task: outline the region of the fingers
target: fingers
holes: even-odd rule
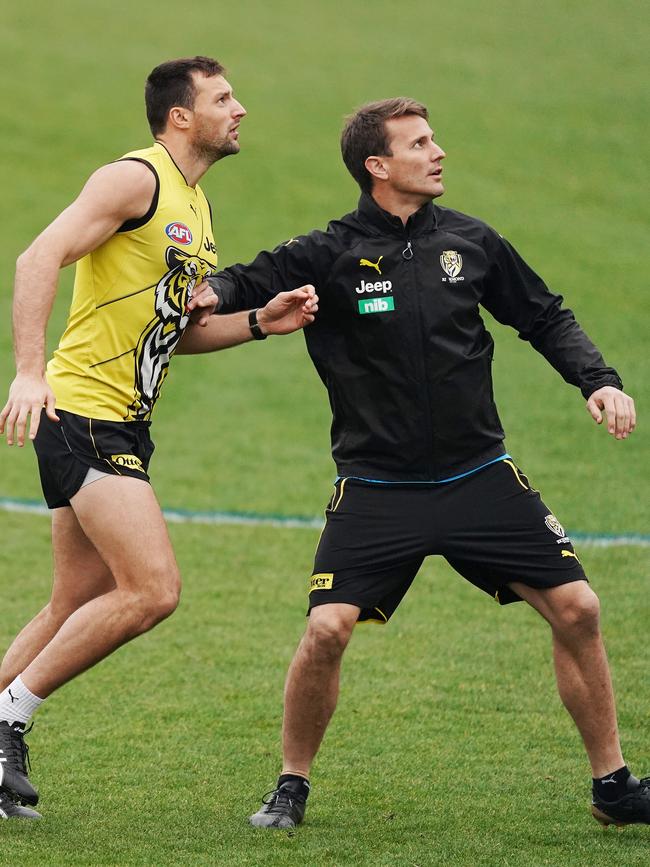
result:
[[[587,409],[598,424],[602,424],[604,411],[607,421],[607,432],[619,440],[625,439],[632,433],[636,426],[636,413],[633,399],[620,390],[610,387],[605,387],[592,394],[587,403]]]
[[[631,409],[630,407],[631,399],[626,395],[619,391],[615,396],[604,398],[604,408],[607,415],[608,423],[608,432],[620,440],[627,438],[631,430]]]
[[[10,402],[7,402],[4,407],[0,413],[0,434],[4,434],[6,420],[9,414],[10,410]]]
[[[43,375],[36,375],[29,373],[18,373],[10,388],[8,401],[0,414],[0,433],[6,432],[7,444],[12,445],[16,442],[21,448],[24,444],[26,431],[32,440],[36,437],[39,426],[42,409],[45,405],[47,414],[53,421],[59,421],[55,408],[55,397]]]
[[[20,409],[17,417],[15,429],[17,436],[17,443],[19,447],[24,446],[25,433],[27,422],[27,417],[32,408],[28,405],[23,405]]]
[[[210,285],[207,281],[203,281],[195,287],[194,291],[186,306],[186,310],[188,313],[197,308],[210,308],[214,309],[218,303],[218,297]]]
[[[55,408],[55,397],[53,391],[48,391],[48,393],[46,396],[45,407],[47,416],[53,421],[59,422],[60,420],[56,413]]]
[[[592,395],[587,402],[586,407],[588,411],[597,424],[601,424],[603,420],[602,414],[600,410],[602,407],[602,402],[599,407],[599,402],[595,400]]]
[[[3,430],[6,426],[6,432],[7,444],[11,446],[16,440],[17,430],[17,426],[19,415],[18,405],[14,401],[10,400],[4,408],[3,413],[5,420],[3,423]]]

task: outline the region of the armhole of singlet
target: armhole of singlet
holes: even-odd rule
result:
[[[157,172],[152,164],[143,159],[135,157],[126,157],[116,161],[134,161],[139,162],[146,166],[154,175],[156,184],[155,189],[150,206],[146,213],[140,217],[127,220],[117,229],[117,233],[122,233],[132,231],[142,227],[148,223],[154,215],[158,206],[160,187],[160,180]]]

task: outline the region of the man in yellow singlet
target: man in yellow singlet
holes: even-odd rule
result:
[[[0,417],[0,434],[6,430],[8,444],[23,445],[27,428],[36,450],[45,499],[52,510],[54,577],[51,600],[13,641],[0,666],[0,818],[37,818],[38,793],[27,776],[24,733],[34,711],[52,692],[132,638],[147,631],[174,611],[179,600],[180,576],[161,511],[149,483],[148,464],[154,448],[149,436],[150,418],[173,355],[189,321],[206,325],[217,299],[204,279],[216,270],[217,260],[209,205],[197,182],[214,162],[239,151],[239,125],[246,112],[234,96],[220,63],[205,56],[165,62],[150,73],[144,95],[154,144],[100,168],[91,177],[76,200],[40,234],[17,261],[13,318],[17,374]],[[279,295],[263,308],[219,317],[219,349],[296,330],[312,322],[318,304],[312,285]],[[67,327],[56,352],[45,370],[45,332],[61,267],[77,261],[74,291]]]

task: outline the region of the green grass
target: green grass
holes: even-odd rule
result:
[[[199,0],[184,8],[167,0],[122,3],[29,0],[4,11],[0,43],[6,70],[0,160],[4,170],[0,256],[0,389],[14,376],[9,325],[12,267],[17,253],[69,201],[94,167],[148,141],[140,95],[145,74],[163,58],[202,52],[222,58],[249,114],[242,127],[242,152],[206,175],[221,263],[228,264],[352,209],[358,196],[339,159],[338,136],[343,115],[365,100],[404,93],[427,102],[438,138],[447,151],[445,204],[482,217],[498,228],[569,303],[639,403],[640,428],[627,443],[612,442],[585,414],[582,398],[511,332],[496,325],[495,391],[512,452],[565,526],[585,532],[648,532],[647,473],[650,457],[644,419],[650,376],[646,344],[647,204],[647,15],[637,0],[460,2],[296,4],[247,0],[226,7]],[[648,829],[602,833],[587,813],[588,771],[577,736],[554,692],[547,629],[524,605],[502,610],[456,577],[443,562],[429,561],[389,627],[360,627],[346,657],[341,702],[316,765],[308,823],[294,835],[253,832],[244,822],[277,774],[283,677],[301,631],[316,532],[232,527],[173,526],[171,531],[185,583],[182,605],[173,618],[52,696],[40,712],[30,741],[46,819],[41,824],[4,823],[0,865],[468,865],[543,865],[647,864]],[[321,512],[331,490],[327,399],[297,335],[206,357],[177,359],[155,416],[153,478],[160,501],[170,507],[315,515]],[[647,549],[584,549],[580,555],[603,602],[605,634],[614,672],[625,752],[635,770],[648,774],[647,652],[643,640],[649,618]],[[47,599],[50,564],[48,520],[0,513],[3,557],[0,648]],[[0,497],[41,498],[33,453],[1,447]],[[48,336],[52,348],[66,320],[71,271],[64,273]]]
[[[523,604],[502,609],[467,585],[442,563],[429,560],[399,612],[387,627],[359,626],[345,661],[341,701],[314,771],[308,824],[294,834],[250,831],[244,820],[277,774],[283,674],[303,627],[305,589],[316,532],[262,529],[171,527],[185,580],[183,602],[174,617],[54,695],[39,713],[30,741],[47,820],[37,825],[2,825],[18,862],[32,865],[85,864],[290,864],[446,865],[646,863],[648,838],[645,828],[603,833],[588,815],[588,772],[576,734],[554,691],[547,628]],[[647,665],[637,641],[649,617],[645,569],[636,551],[585,551],[584,559],[605,607],[604,626],[617,687],[622,697],[621,722],[626,754],[635,767],[646,767],[648,714],[644,685]],[[11,516],[8,561],[20,563],[21,596],[3,614],[0,638],[5,643],[27,608],[37,608],[44,598],[42,576],[48,570],[47,519]],[[18,539],[32,538],[31,554],[24,556]],[[620,576],[625,574],[625,595],[620,594]]]

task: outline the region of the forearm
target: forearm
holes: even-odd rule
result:
[[[187,326],[176,350],[176,354],[198,354],[222,350],[253,340],[248,319],[250,313],[246,312],[211,316],[207,325],[203,327],[191,323]]]
[[[606,385],[621,389],[622,383],[615,369],[607,365],[601,353],[575,319],[571,310],[558,305],[544,324],[527,337],[536,350],[540,352],[568,383],[579,387],[584,397],[588,398],[594,391]]]
[[[45,369],[45,338],[47,324],[54,301],[58,279],[59,266],[54,257],[50,256],[39,258],[38,251],[31,248],[20,256],[17,262],[13,306],[13,325],[14,347],[17,373],[22,373],[43,376]]]

